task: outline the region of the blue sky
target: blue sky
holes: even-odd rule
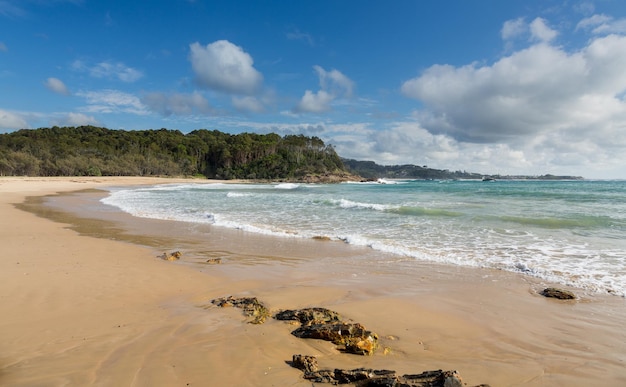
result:
[[[314,135],[333,145],[341,156],[387,164],[409,163],[444,169],[503,174],[568,174],[596,178],[626,178],[626,4],[622,0],[396,1],[339,0],[335,1],[228,1],[176,0],[166,1],[0,0],[0,132],[51,126],[97,125],[115,129],[178,129],[184,132],[204,128],[234,133],[245,132]]]

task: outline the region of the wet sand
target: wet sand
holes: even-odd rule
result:
[[[384,255],[364,248],[333,242],[268,237],[208,226],[136,219],[97,204],[104,187],[177,182],[170,179],[128,178],[0,178],[0,238],[3,252],[0,267],[0,386],[59,386],[64,385],[131,386],[310,386],[299,371],[287,365],[293,354],[317,355],[321,367],[393,369],[402,374],[438,369],[456,369],[469,386],[486,382],[492,386],[626,386],[626,301],[621,297],[576,292],[582,299],[575,301],[557,301],[538,296],[537,291],[550,284],[512,273],[420,263]],[[295,326],[271,319],[262,325],[247,325],[240,310],[213,307],[210,300],[228,295],[257,297],[273,311],[314,306],[328,307],[376,332],[389,353],[365,357],[340,353],[332,343],[299,339],[289,334]],[[156,258],[159,253],[182,250],[184,259],[172,263]],[[221,265],[207,265],[207,258],[222,258]],[[43,199],[44,195],[82,191]]]

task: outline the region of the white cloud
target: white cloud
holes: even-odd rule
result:
[[[195,113],[206,114],[214,113],[208,101],[199,93],[196,92],[189,94],[174,93],[170,94],[156,92],[145,94],[141,100],[149,109],[165,116],[176,115],[190,115]]]
[[[244,94],[253,94],[258,91],[263,81],[263,75],[253,67],[253,58],[240,47],[226,40],[220,40],[202,47],[198,42],[191,44],[189,58],[199,84],[207,88],[229,93]]]
[[[558,35],[557,31],[550,28],[547,24],[546,20],[542,18],[535,18],[532,22],[527,23],[524,18],[518,18],[504,22],[500,32],[502,39],[509,43],[512,41],[528,36],[530,41],[539,42],[545,42],[547,43],[553,40]]]
[[[335,97],[323,90],[321,90],[315,93],[309,90],[306,90],[304,95],[295,110],[298,112],[306,112],[319,113],[330,110],[330,103]]]
[[[101,62],[90,68],[90,74],[95,77],[100,78],[116,78],[121,81],[131,83],[143,77],[143,73],[137,70],[127,66],[120,62],[113,63],[109,62]]]
[[[58,118],[51,120],[51,125],[60,126],[72,126],[95,125],[99,125],[99,123],[93,116],[89,116],[81,113],[75,113],[72,112],[65,114]]]
[[[406,96],[420,100],[425,107],[414,115],[422,127],[434,135],[445,135],[466,147],[483,146],[490,150],[490,155],[520,152],[514,159],[532,160],[533,165],[564,165],[569,163],[570,168],[581,167],[586,160],[606,160],[607,168],[616,168],[609,160],[623,160],[621,154],[626,146],[626,74],[626,36],[610,35],[591,40],[586,47],[571,53],[542,42],[504,57],[492,65],[480,66],[476,63],[463,66],[436,65],[427,69],[419,76],[403,83],[401,90]],[[548,40],[551,34],[543,36]]]
[[[543,42],[550,42],[558,35],[557,31],[553,30],[547,25],[545,20],[541,18],[536,18],[530,23],[530,27],[531,37],[535,40]]]
[[[503,40],[508,40],[516,38],[526,32],[528,28],[523,18],[516,18],[518,19],[509,20],[504,23],[501,32],[501,36]]]
[[[147,114],[147,110],[140,100],[137,96],[116,90],[107,89],[107,90],[83,92],[76,93],[77,96],[85,98],[88,104],[89,105],[82,109],[87,112],[108,113],[125,113],[138,114],[142,115]]]
[[[329,71],[324,70],[321,66],[315,65],[314,69],[318,76],[321,90],[314,92],[310,90],[306,90],[298,105],[294,109],[295,112],[305,112],[318,113],[330,110],[330,105],[337,97],[350,98],[353,92],[354,84],[349,78],[336,69]]]
[[[336,69],[332,69],[331,71],[326,71],[320,66],[316,65],[314,68],[319,77],[322,90],[330,91],[334,96],[340,96],[351,97],[353,92],[354,84],[350,79]]]
[[[8,50],[7,46],[2,42],[0,40],[0,51],[3,52],[7,52]]]
[[[613,17],[602,14],[596,14],[580,21],[576,26],[576,30],[584,29],[585,30],[591,30],[592,33],[600,35],[613,33],[622,34],[626,34],[626,18],[615,20]]]
[[[13,130],[18,129],[29,128],[25,118],[21,114],[1,109],[0,110],[0,129],[9,129]]]
[[[264,107],[262,102],[260,102],[257,98],[250,96],[246,96],[242,97],[233,97],[232,100],[233,105],[237,110],[245,112],[250,112],[259,113],[264,111]]]
[[[121,62],[104,61],[91,66],[80,60],[77,60],[72,63],[72,68],[77,71],[81,71],[88,72],[92,77],[99,78],[116,79],[124,82],[131,83],[136,81],[143,77],[143,72],[128,66]]]
[[[62,81],[57,78],[51,77],[46,80],[45,85],[48,89],[56,93],[63,95],[70,95],[69,91],[66,86]]]

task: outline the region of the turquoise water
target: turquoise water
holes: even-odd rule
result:
[[[494,268],[517,272],[594,291],[626,296],[626,181],[411,181],[407,180],[323,185],[289,184],[177,184],[127,189],[115,189],[103,201],[135,216],[176,221],[196,222],[289,238],[309,238],[322,236],[352,244],[365,246],[409,260],[428,261],[456,265]]]

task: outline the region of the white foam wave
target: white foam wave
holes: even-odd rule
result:
[[[253,195],[249,193],[235,192],[228,192],[226,196],[230,198],[232,198],[247,197],[251,196]]]
[[[373,203],[366,203],[353,201],[345,199],[341,199],[337,200],[332,200],[331,202],[338,205],[342,208],[346,208],[347,209],[352,208],[356,208],[371,209],[379,211],[383,211],[395,208],[397,208],[397,206],[386,205]]]
[[[296,189],[300,187],[300,185],[295,183],[280,183],[275,186],[276,189],[285,189],[287,190]]]
[[[383,178],[379,178],[378,180],[377,178],[377,183],[380,184],[401,184],[402,182],[395,180],[391,180]]]
[[[216,218],[214,225],[227,228],[240,230],[252,233],[280,237],[298,238],[302,238],[306,236],[301,235],[294,231],[291,231],[276,229],[269,228],[265,225],[256,225],[238,222],[236,221],[222,219]]]

